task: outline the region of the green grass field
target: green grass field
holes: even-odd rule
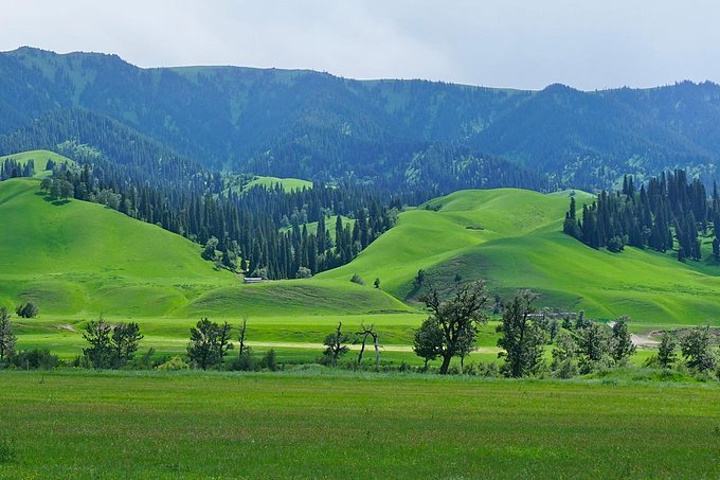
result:
[[[110,321],[138,321],[146,336],[143,348],[154,347],[160,355],[184,352],[189,327],[204,316],[238,325],[244,316],[250,319],[251,333],[259,351],[275,345],[286,359],[316,359],[322,338],[340,321],[350,333],[363,323],[373,323],[381,330],[381,342],[388,347],[387,358],[417,363],[409,349],[413,331],[425,316],[418,308],[412,282],[418,268],[426,269],[429,278],[441,287],[451,285],[457,273],[465,280],[486,278],[491,291],[506,295],[518,288],[531,288],[543,294],[543,303],[567,309],[584,309],[594,318],[607,319],[626,313],[632,316],[635,331],[703,323],[718,324],[720,278],[717,266],[706,263],[680,264],[667,255],[628,248],[622,255],[593,250],[559,232],[560,223],[568,202],[567,191],[550,195],[511,189],[457,192],[401,214],[397,226],[382,236],[349,265],[323,273],[310,280],[277,281],[258,285],[242,285],[239,278],[200,259],[200,247],[181,237],[96,204],[80,201],[48,202],[39,190],[39,179],[12,179],[0,183],[0,303],[12,309],[21,301],[37,302],[41,313],[37,319],[16,320],[21,348],[46,347],[69,359],[79,354],[82,347],[81,331],[85,323],[102,315]],[[479,345],[492,348],[498,336],[490,333]],[[369,284],[361,287],[349,281],[356,272]],[[474,358],[491,361],[495,352],[483,351]],[[370,286],[376,276],[382,280],[381,291]],[[33,152],[17,155],[29,158]]]
[[[295,190],[301,190],[304,188],[312,188],[313,185],[311,181],[294,178],[282,178],[267,176],[257,176],[245,185],[245,191],[256,186],[261,186],[267,188],[274,188],[280,185],[284,191],[289,192]]]
[[[189,329],[202,316],[238,324],[243,317],[250,317],[255,342],[294,342],[319,344],[340,320],[350,329],[358,328],[362,322],[384,325],[386,343],[408,343],[412,331],[423,318],[418,312],[385,292],[344,281],[295,280],[243,286],[241,280],[227,271],[215,269],[212,264],[201,259],[199,246],[177,235],[133,219],[97,204],[73,200],[57,204],[46,200],[41,193],[38,179],[12,179],[0,183],[0,246],[0,304],[12,309],[21,301],[34,301],[40,308],[40,317],[25,321],[16,318],[20,348],[46,347],[67,358],[79,355],[82,345],[81,331],[85,323],[102,315],[110,321],[138,321],[146,335],[144,347],[154,346],[160,354],[184,352]],[[290,357],[297,353],[294,349],[287,349]],[[309,359],[317,358],[314,350]]]
[[[48,160],[53,160],[56,165],[74,163],[73,161],[61,155],[51,151],[45,150],[33,150],[5,156],[0,156],[0,163],[7,159],[12,159],[19,163],[24,164],[32,160],[35,168],[36,176],[44,176],[50,173],[46,171],[46,168]]]
[[[62,371],[50,372],[1,372],[2,427],[0,441],[7,453],[0,465],[0,478],[84,479],[165,478],[503,478],[609,478],[717,478],[720,474],[718,459],[720,389],[712,385],[581,382],[509,381],[393,375],[323,374],[315,371],[274,374],[252,374],[92,372]]]
[[[367,279],[380,278],[384,289],[402,299],[414,298],[413,280],[419,269],[425,269],[430,281],[441,287],[451,285],[457,273],[465,280],[485,278],[491,291],[506,296],[520,288],[529,288],[540,293],[542,304],[575,311],[583,309],[593,318],[608,320],[626,314],[648,328],[664,325],[720,324],[720,268],[700,262],[679,263],[671,255],[629,248],[619,254],[592,249],[561,233],[562,221],[569,202],[568,191],[545,195],[535,192],[510,189],[460,191],[428,202],[428,209],[422,207],[402,213],[396,226],[373,243],[350,264],[318,275],[324,279],[346,279],[357,273]],[[590,199],[587,194],[577,193],[580,201]]]

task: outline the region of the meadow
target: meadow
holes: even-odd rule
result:
[[[607,321],[625,313],[632,317],[631,329],[636,332],[706,323],[717,326],[720,301],[716,294],[720,285],[716,266],[691,262],[683,265],[667,255],[629,248],[621,254],[593,250],[559,232],[569,192],[546,195],[514,189],[460,191],[399,214],[398,225],[379,238],[348,265],[305,280],[272,281],[257,285],[242,285],[242,278],[201,259],[199,245],[154,225],[145,224],[98,204],[80,201],[54,202],[44,198],[37,179],[11,179],[0,183],[0,246],[0,304],[12,309],[21,301],[33,301],[41,308],[39,318],[15,320],[19,348],[47,348],[67,360],[79,355],[84,345],[81,335],[86,323],[101,316],[110,321],[137,321],[145,336],[141,349],[154,348],[158,357],[184,353],[190,327],[203,316],[238,326],[243,318],[249,318],[249,340],[258,354],[274,347],[283,362],[298,363],[317,361],[323,339],[341,321],[347,333],[355,331],[363,324],[374,324],[380,333],[386,361],[419,364],[410,349],[413,333],[425,316],[416,300],[420,291],[412,284],[418,269],[425,269],[429,281],[442,288],[452,288],[456,274],[463,280],[486,279],[491,292],[509,296],[516,288],[531,288],[541,293],[541,304],[574,310],[585,309],[590,317]],[[497,336],[491,323],[483,332],[471,361],[495,361]],[[13,156],[20,159],[43,158],[50,152],[29,152]],[[365,279],[365,287],[349,281],[355,272]],[[381,278],[381,289],[371,287],[375,277]],[[70,161],[52,153],[55,162]],[[576,191],[581,202],[591,197]]]
[[[399,214],[398,225],[375,241],[350,264],[319,274],[316,278],[341,280],[356,273],[365,279],[381,278],[385,290],[404,300],[416,299],[419,292],[413,281],[419,269],[424,269],[428,282],[440,288],[450,289],[458,276],[462,280],[485,279],[491,292],[507,297],[520,288],[528,288],[541,294],[540,304],[571,311],[584,310],[591,318],[608,321],[626,314],[647,330],[685,325],[718,324],[720,308],[720,267],[702,262],[679,263],[671,253],[664,254],[628,247],[620,254],[590,248],[562,233],[562,222],[569,203],[569,191],[547,194],[514,189],[466,190],[435,199],[416,209]],[[582,192],[574,192],[579,204],[590,201],[591,196]]]
[[[1,390],[0,477],[7,478],[378,478],[718,478],[720,466],[717,461],[720,389],[711,385],[535,381],[500,381],[450,377],[443,378],[412,375],[370,375],[308,371],[273,374],[94,372],[63,370],[52,372],[0,372]]]

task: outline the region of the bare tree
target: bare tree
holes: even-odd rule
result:
[[[367,327],[363,324],[361,324],[361,329],[356,334],[357,338],[361,338],[361,348],[358,356],[357,363],[358,367],[361,364],[366,346],[367,341],[369,337],[373,339],[375,354],[375,368],[379,370],[380,359],[379,340],[379,336],[373,325]]]

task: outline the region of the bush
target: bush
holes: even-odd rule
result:
[[[296,278],[301,279],[311,278],[312,276],[312,272],[309,268],[305,267],[300,267],[297,272],[295,276]]]
[[[15,453],[9,441],[3,439],[0,443],[0,464],[5,464],[13,462],[15,458]]]
[[[161,364],[156,367],[157,370],[171,371],[175,371],[180,370],[189,369],[189,365],[182,357],[178,356],[174,356],[165,362]]]
[[[254,371],[256,368],[255,361],[250,351],[249,347],[246,347],[240,356],[234,358],[230,363],[228,369],[234,371]]]
[[[125,367],[131,370],[147,370],[152,369],[160,363],[164,363],[165,359],[158,363],[154,362],[153,358],[156,352],[154,348],[151,347],[141,357],[132,359]]]
[[[33,318],[37,316],[39,312],[39,308],[35,304],[31,302],[27,302],[20,305],[16,308],[16,314],[23,318]]]
[[[465,366],[463,373],[473,376],[492,378],[499,376],[499,368],[497,363],[493,362],[480,362],[476,363],[471,363]]]
[[[564,379],[568,379],[573,377],[578,374],[578,368],[577,364],[573,358],[567,358],[558,362],[553,371],[553,376],[557,378]]]
[[[12,362],[15,367],[28,370],[35,369],[49,370],[55,368],[61,363],[57,356],[52,354],[47,350],[34,349],[32,350],[21,352],[13,357]]]
[[[269,349],[263,357],[260,362],[260,368],[267,369],[271,371],[276,371],[278,368],[277,358],[276,353],[274,349]]]
[[[622,237],[618,236],[614,236],[608,241],[607,245],[607,249],[615,254],[624,250],[624,242]]]
[[[363,279],[357,274],[353,274],[353,275],[350,281],[357,284],[361,285],[365,285],[365,283]]]

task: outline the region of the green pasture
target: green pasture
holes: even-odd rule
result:
[[[460,191],[431,201],[420,208],[402,213],[396,226],[373,243],[350,264],[318,275],[321,279],[347,279],[356,273],[366,279],[380,278],[384,289],[401,299],[414,299],[418,293],[413,281],[419,269],[425,269],[429,283],[441,288],[453,286],[457,275],[463,281],[485,279],[491,292],[506,297],[521,288],[529,288],[541,294],[541,303],[547,306],[573,311],[584,310],[592,319],[609,320],[621,315],[630,315],[635,322],[649,326],[666,325],[720,324],[720,269],[710,261],[679,263],[673,256],[629,247],[619,254],[591,248],[561,233],[562,221],[569,202],[569,192],[560,192],[549,195],[514,189]],[[590,196],[577,191],[578,202],[588,201]]]
[[[86,479],[267,478],[483,478],[512,479],[523,478],[574,479],[597,478],[718,478],[718,442],[720,389],[715,385],[603,381],[497,381],[460,377],[440,378],[432,376],[332,373],[313,370],[274,374],[99,372],[61,370],[54,372],[0,372],[2,414],[0,478]]]
[[[48,160],[52,160],[56,165],[65,164],[73,164],[74,162],[66,157],[48,150],[32,150],[4,156],[0,156],[0,163],[10,158],[23,165],[32,160],[34,164],[36,177],[46,176],[49,172],[46,171]]]

